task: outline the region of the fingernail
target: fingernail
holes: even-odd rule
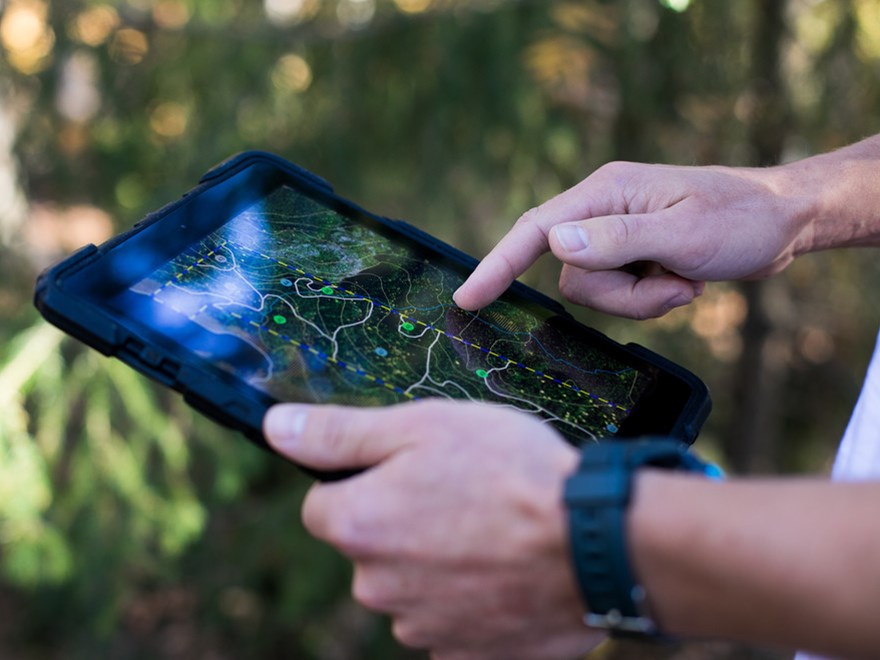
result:
[[[279,404],[270,408],[264,417],[263,428],[266,438],[273,447],[282,451],[294,448],[303,433],[307,419],[309,406],[294,404]]]
[[[664,312],[670,311],[672,309],[686,305],[692,301],[693,298],[684,293],[678,293],[666,302],[666,303],[663,307]]]
[[[577,224],[563,224],[555,227],[556,238],[566,252],[579,252],[587,247],[587,235],[583,228]]]

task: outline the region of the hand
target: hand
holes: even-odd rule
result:
[[[601,168],[579,184],[523,215],[456,293],[455,300],[464,309],[479,309],[494,300],[548,248],[564,263],[559,284],[562,293],[569,301],[633,319],[653,317],[690,302],[703,291],[705,280],[761,278],[782,270],[801,249],[807,224],[804,202],[783,192],[791,187],[784,168],[758,169],[711,167],[681,167],[627,163],[612,163]]]
[[[538,418],[499,407],[457,402],[424,401],[392,407],[367,409],[285,404],[271,408],[264,423],[265,436],[279,453],[298,463],[322,470],[367,468],[364,472],[340,482],[314,484],[303,505],[303,521],[313,535],[330,543],[354,561],[353,596],[368,608],[392,615],[394,635],[405,645],[431,650],[434,658],[578,658],[604,638],[585,627],[581,619],[584,611],[570,563],[562,491],[564,479],[576,469],[578,453]]]

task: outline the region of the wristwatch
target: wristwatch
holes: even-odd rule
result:
[[[723,472],[716,466],[701,460],[689,451],[687,444],[664,438],[648,438],[636,440],[610,440],[586,445],[583,449],[578,471],[565,482],[564,501],[568,510],[570,541],[573,562],[581,593],[588,609],[583,621],[589,626],[607,629],[615,636],[661,639],[661,633],[647,611],[645,590],[635,579],[630,564],[627,549],[625,516],[631,495],[632,478],[635,471],[645,466],[699,473],[714,479],[723,479]]]

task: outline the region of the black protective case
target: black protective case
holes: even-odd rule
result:
[[[36,283],[35,306],[50,323],[106,355],[116,357],[151,378],[181,393],[188,404],[221,424],[239,431],[262,448],[268,447],[261,430],[262,420],[267,408],[278,401],[268,395],[241,383],[230,374],[206,368],[195,360],[187,360],[185,354],[146,341],[141,333],[132,330],[119,320],[70,296],[65,289],[65,281],[115,247],[158,222],[194,196],[227,179],[256,162],[266,162],[283,170],[306,188],[317,189],[369,216],[374,220],[457,263],[472,269],[479,263],[476,259],[401,220],[394,220],[371,213],[334,194],[332,186],[325,180],[298,166],[270,153],[250,151],[234,156],[216,166],[202,176],[197,187],[187,192],[178,200],[148,215],[128,231],[116,236],[99,246],[88,245],[41,274]],[[712,408],[707,388],[693,373],[642,346],[630,343],[621,348],[634,356],[672,374],[690,388],[690,397],[668,434],[691,445]],[[541,293],[515,281],[511,291],[568,319],[573,319],[562,305]],[[616,346],[622,347],[595,330],[579,324],[582,330]]]

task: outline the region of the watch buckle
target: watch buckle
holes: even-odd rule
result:
[[[657,631],[656,626],[652,620],[644,616],[632,617],[623,616],[619,610],[612,609],[603,614],[599,614],[587,612],[584,616],[584,622],[587,626],[612,631],[619,631],[649,635],[654,635]]]

